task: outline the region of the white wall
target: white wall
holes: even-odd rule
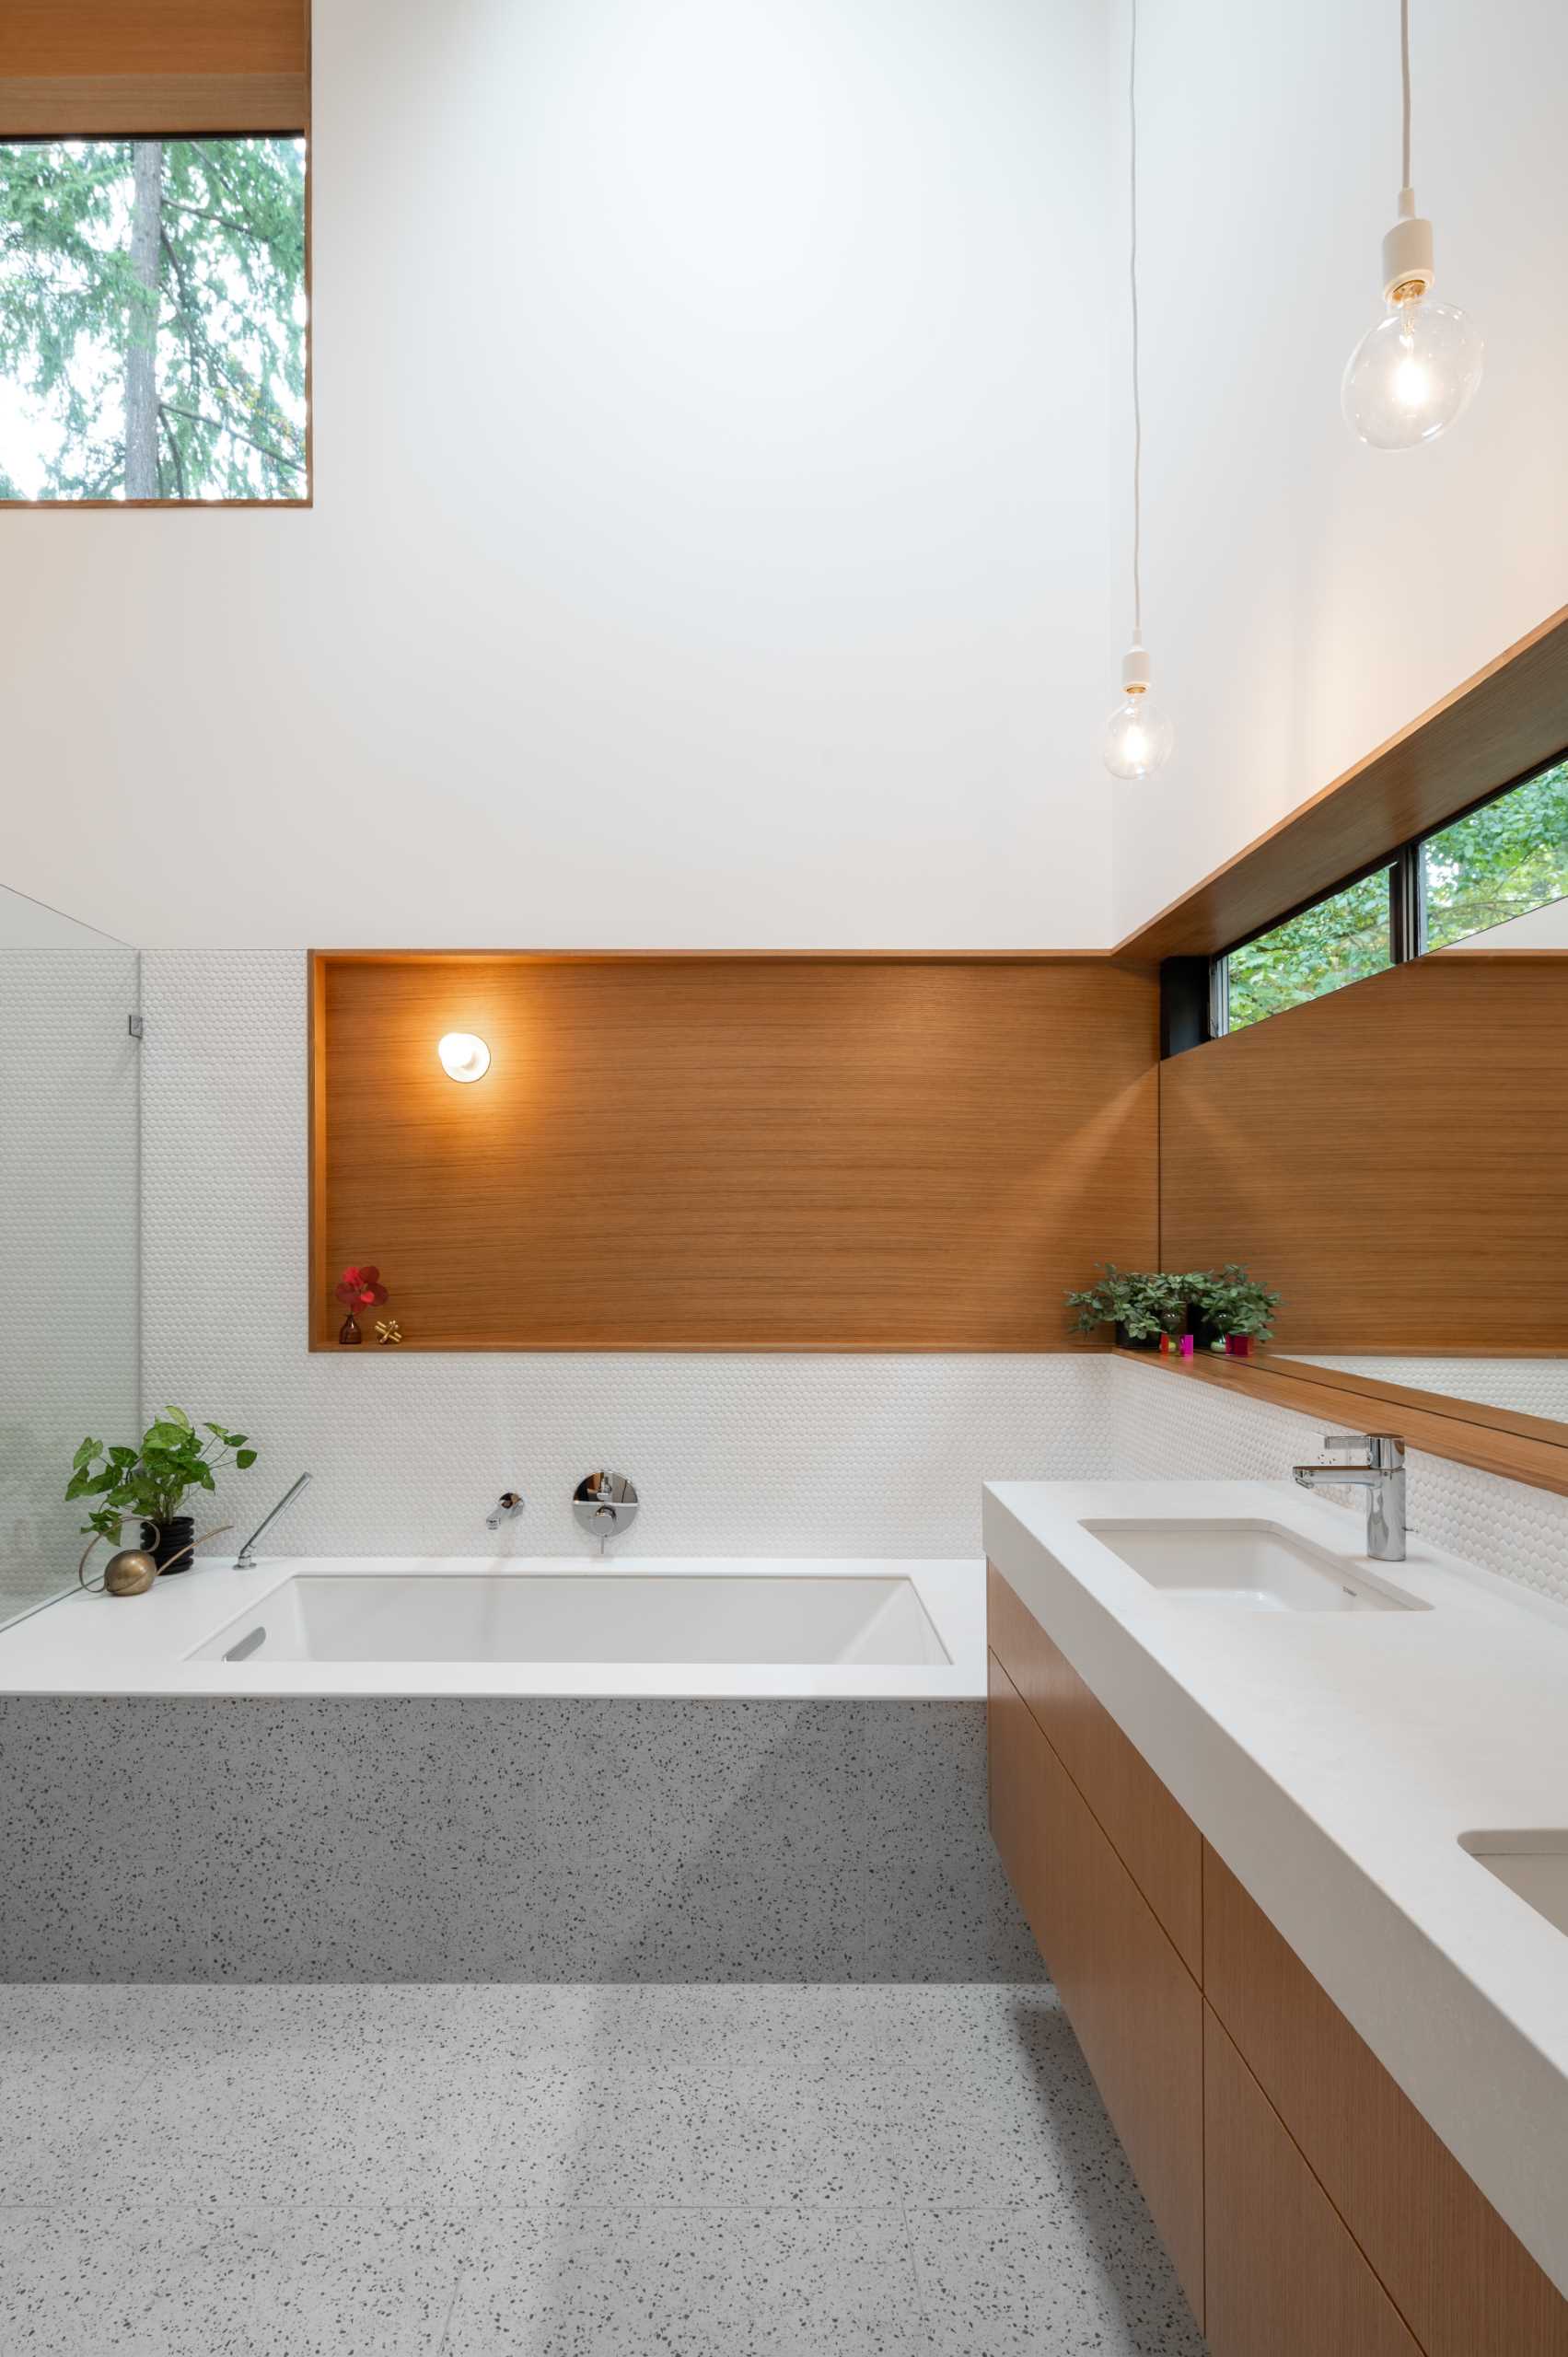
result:
[[[1083,946],[1108,935],[1109,809],[1097,760],[1105,597],[1103,24],[1094,0],[315,0],[316,507],[313,513],[10,514],[0,535],[0,669],[9,773],[49,781],[17,811],[11,880],[103,923],[132,909],[144,945]]]
[[[1240,7],[1234,0],[1142,0],[1140,76],[1145,437],[1145,623],[1160,693],[1179,726],[1179,754],[1160,781],[1116,789],[1116,931],[1125,933],[1365,754],[1568,598],[1568,444],[1562,431],[1568,313],[1551,295],[1565,275],[1562,97],[1568,87],[1568,14],[1556,0],[1418,0],[1414,18],[1414,186],[1435,227],[1440,293],[1475,312],[1488,337],[1485,377],[1469,412],[1445,440],[1416,453],[1376,454],[1353,441],[1339,412],[1339,378],[1347,354],[1380,312],[1379,238],[1393,216],[1399,177],[1398,0],[1320,0],[1314,7]],[[1124,71],[1125,0],[1120,0],[1113,84]],[[1119,598],[1112,642],[1125,636]]]
[[[57,948],[122,948],[128,946],[41,902],[0,886],[0,950]]]

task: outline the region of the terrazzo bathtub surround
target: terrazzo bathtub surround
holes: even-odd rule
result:
[[[371,1698],[10,1698],[0,1701],[0,1773],[8,1800],[0,1829],[0,1976],[8,1980],[1026,1980],[1041,1968],[987,1833],[984,1704],[974,1702]]]
[[[1203,2357],[1198,2337],[1054,1991],[1032,1986],[818,1986],[12,1989],[0,2019],[0,2098],[35,2168],[0,2200],[0,2346],[32,2357]]]

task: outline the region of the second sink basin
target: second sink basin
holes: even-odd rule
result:
[[[1557,1930],[1568,1934],[1568,1830],[1510,1831],[1471,1832],[1459,1837],[1461,1847]]]
[[[1315,1545],[1280,1525],[1260,1518],[1224,1520],[1089,1519],[1082,1526],[1152,1586],[1175,1596],[1270,1612],[1330,1612],[1424,1610],[1432,1608],[1353,1562]]]

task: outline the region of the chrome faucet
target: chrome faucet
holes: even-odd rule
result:
[[[312,1475],[308,1471],[303,1473],[268,1514],[241,1547],[235,1559],[234,1569],[250,1569],[255,1562],[254,1547],[264,1532],[311,1480]]]
[[[1367,1491],[1366,1554],[1375,1561],[1403,1562],[1406,1555],[1406,1482],[1404,1439],[1388,1434],[1324,1435],[1325,1447],[1365,1449],[1365,1460],[1353,1465],[1296,1465],[1293,1469],[1295,1481],[1307,1490],[1341,1485]]]
[[[522,1493],[509,1490],[501,1495],[486,1518],[486,1527],[492,1531],[498,1530],[503,1520],[513,1519],[523,1511],[526,1503]]]

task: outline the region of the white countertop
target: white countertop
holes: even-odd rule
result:
[[[984,1562],[981,1560],[597,1557],[276,1558],[238,1573],[227,1558],[199,1559],[194,1567],[131,1599],[73,1591],[0,1632],[0,1695],[294,1696],[448,1695],[578,1697],[981,1700],[986,1695]],[[832,1578],[908,1577],[950,1658],[947,1665],[458,1661],[228,1661],[186,1657],[286,1581],[311,1573],[345,1576],[413,1573],[436,1577],[571,1575]]]
[[[1425,1611],[1275,1613],[1163,1596],[1079,1525],[1092,1517],[1266,1517],[1365,1567],[1364,1517],[1272,1482],[1191,1482],[989,1484],[983,1507],[986,1552],[1229,1866],[1562,2291],[1568,2294],[1568,1940],[1458,1846],[1467,1831],[1568,1828],[1568,1609],[1411,1538],[1407,1562],[1373,1567],[1386,1581],[1434,1608]]]

